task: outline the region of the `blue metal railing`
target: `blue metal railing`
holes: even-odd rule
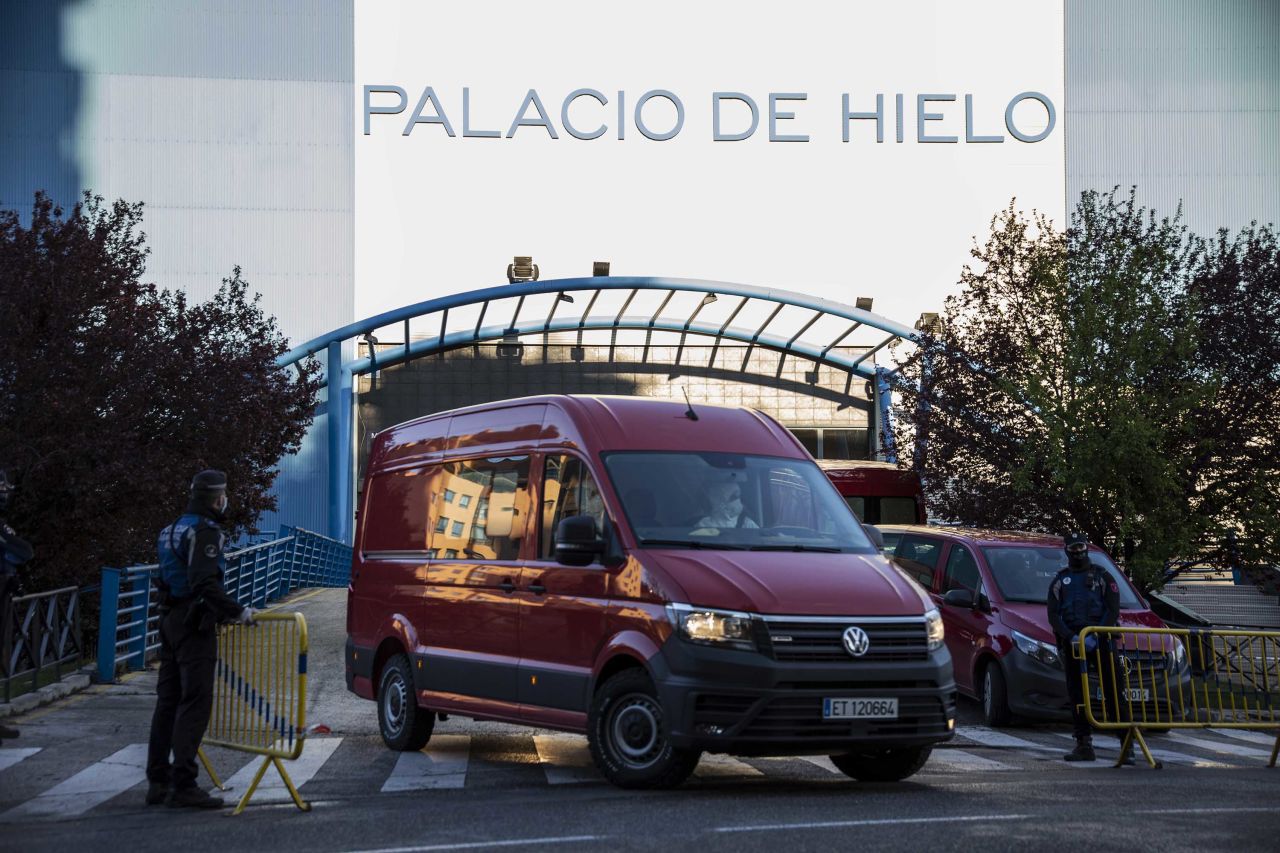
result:
[[[262,607],[296,589],[306,587],[346,587],[349,582],[352,550],[349,545],[300,528],[282,527],[277,538],[228,553],[224,589],[245,606]],[[157,591],[152,581],[159,567],[153,564],[118,569],[104,567],[101,589],[97,674],[100,681],[112,681],[121,665],[130,670],[142,669],[150,656],[159,648]]]

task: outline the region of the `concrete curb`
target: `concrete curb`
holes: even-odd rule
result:
[[[90,670],[87,668],[66,677],[61,681],[47,685],[33,692],[16,697],[10,703],[0,703],[0,719],[18,716],[86,689],[91,683]]]

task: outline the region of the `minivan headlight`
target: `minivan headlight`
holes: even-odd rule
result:
[[[1015,630],[1011,633],[1018,649],[1025,654],[1050,667],[1061,669],[1062,665],[1056,646],[1039,641]]]
[[[945,634],[942,617],[937,609],[931,609],[925,615],[926,632],[928,649],[935,650],[941,647],[943,643]]]
[[[755,649],[752,616],[746,613],[694,607],[689,605],[675,604],[667,606],[669,617],[681,637],[687,641],[722,647]]]

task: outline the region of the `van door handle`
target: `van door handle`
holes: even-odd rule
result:
[[[500,583],[498,584],[498,588],[507,593],[515,592],[515,584],[509,579],[505,579]]]
[[[529,586],[529,590],[534,593],[538,595],[543,595],[546,591],[546,587],[540,583],[535,582]]]

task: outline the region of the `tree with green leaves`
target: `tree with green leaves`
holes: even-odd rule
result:
[[[1239,531],[1248,558],[1280,553],[1280,346],[1280,245],[1272,228],[1254,226],[1207,241],[1188,232],[1178,217],[1164,218],[1116,192],[1083,194],[1064,232],[1040,214],[1020,214],[1012,204],[993,219],[991,233],[962,272],[960,293],[948,299],[940,322],[905,359],[897,388],[902,400],[894,438],[926,481],[933,514],[968,524],[1061,533],[1077,529],[1128,558],[1129,571],[1151,583],[1166,560],[1200,553],[1229,530]]]
[[[14,210],[0,212],[0,462],[17,485],[10,520],[33,544],[36,554],[26,579],[28,590],[94,582],[103,568],[153,560],[157,532],[182,511],[192,475],[207,466],[226,470],[231,484],[229,521],[233,535],[250,529],[263,511],[275,508],[271,490],[279,458],[297,449],[314,413],[321,368],[312,359],[288,373],[275,367],[275,358],[287,349],[287,341],[236,268],[209,300],[193,304],[182,294],[143,281],[147,253],[140,204],[108,203],[86,193],[82,202],[66,213],[38,193],[27,225]]]

